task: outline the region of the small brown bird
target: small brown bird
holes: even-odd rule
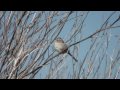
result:
[[[78,60],[69,52],[68,47],[68,45],[64,42],[62,38],[58,37],[54,42],[54,46],[57,51],[62,54],[68,53],[77,63]]]

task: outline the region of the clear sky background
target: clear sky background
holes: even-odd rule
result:
[[[101,26],[106,19],[113,11],[93,11],[89,13],[87,19],[86,19],[82,29],[83,33],[82,32],[83,37],[87,37],[87,36],[92,34],[93,33],[97,30],[99,30]],[[116,54],[114,52],[114,55],[113,54],[113,52],[116,46],[117,49],[120,49],[120,47],[118,43],[117,42],[118,39],[115,38],[119,38],[114,36],[117,35],[118,35],[120,39],[120,28],[118,28],[113,30],[112,29],[107,32],[110,32],[111,33],[110,37],[110,41],[109,46],[107,50],[107,54],[108,52],[109,56],[114,56]],[[81,43],[80,44],[80,50],[78,56],[77,54],[77,59],[81,62],[80,60],[83,60],[84,56],[85,58],[86,53],[88,50],[90,46],[90,42],[91,41],[87,40]],[[72,23],[73,25],[73,20],[69,20],[71,21],[67,22],[65,26],[59,36],[63,38],[65,41],[68,40],[69,36],[68,36],[71,29]],[[69,59],[72,58],[68,56],[67,55],[66,60],[67,58],[65,66],[63,68],[67,66],[69,69],[68,73],[69,72],[72,71],[72,66],[70,61],[69,63]],[[118,12],[110,19],[109,23],[111,23],[118,17],[120,13]],[[101,71],[101,75],[102,77],[102,72],[104,71],[102,71],[104,68],[105,63],[103,60],[102,65]],[[47,72],[48,71],[44,69],[43,72]],[[43,75],[43,78],[45,73],[42,73],[44,74],[40,77],[42,78],[42,77]],[[120,25],[120,22],[117,24]],[[97,62],[95,62],[96,64],[97,66]],[[74,15],[73,16],[74,18]]]
[[[76,41],[80,40],[81,35],[82,37],[82,39],[92,34],[101,28],[101,27],[103,23],[113,11],[90,11],[83,25],[83,27],[81,33],[76,35]],[[108,35],[109,43],[108,48],[106,51],[107,57],[103,59],[100,69],[99,74],[100,77],[98,78],[103,78],[104,75],[102,75],[105,69],[106,63],[110,64],[110,63],[112,59],[114,60],[116,56],[116,55],[120,49],[120,28],[115,28],[106,31]],[[80,49],[79,49],[78,53],[74,55],[79,61],[78,63],[73,62],[71,57],[68,55],[66,56],[61,68],[57,71],[63,70],[65,71],[61,74],[64,74],[64,78],[67,78],[68,73],[73,73],[73,63],[75,63],[75,70],[78,71],[79,71],[79,64],[84,60],[85,56],[89,49],[91,44],[91,39],[87,39],[89,40],[86,40],[77,45]],[[72,28],[74,21],[74,19],[70,19],[74,17],[75,17],[76,13],[72,13],[59,35],[59,37],[63,38],[65,42],[70,39],[71,36],[70,36],[73,31],[72,32]],[[97,42],[100,42],[100,44],[103,44],[102,47],[99,52],[95,59],[91,59],[96,61],[94,63],[95,69],[97,69],[100,57],[97,57],[103,53],[103,49],[105,49],[106,39],[106,35],[102,36],[102,32],[98,37]],[[43,36],[45,32],[46,28],[42,28],[41,31],[34,35],[33,36],[28,42],[26,46],[26,48],[28,44],[29,48],[35,41],[40,40]],[[36,19],[39,21],[40,21],[38,27],[36,23],[33,29],[39,27],[39,28],[46,22],[47,14],[49,17],[49,12],[47,11],[39,18]],[[36,78],[45,78],[45,77],[48,72],[48,68],[46,67],[44,67],[36,76]],[[108,26],[109,25],[112,23],[119,17],[120,13],[120,12],[116,12],[110,19],[108,22]],[[41,13],[38,11],[31,11],[30,13],[32,12],[36,14],[31,14],[26,24],[30,24],[31,23],[34,16],[32,15],[39,14]],[[114,75],[120,64],[120,61],[119,58],[117,64],[115,64],[115,68],[112,73],[113,77]],[[57,16],[53,18],[57,20],[56,21],[53,23],[52,24],[50,28],[54,25],[58,24],[58,22],[57,21],[59,21],[62,15],[61,16]],[[49,40],[52,40],[55,36],[56,34],[54,35],[53,34],[56,29],[57,31],[59,27],[55,27],[53,30],[52,35],[51,33],[49,34],[54,36],[53,37],[49,36],[48,37]],[[9,28],[11,29],[8,35],[9,37],[8,39],[12,38],[13,28]],[[53,51],[53,44],[50,43],[49,53],[52,53]],[[4,30],[4,25],[1,24],[0,31],[0,35],[2,35],[2,33]],[[85,68],[85,72],[87,72],[88,66],[88,62],[86,62],[85,63],[83,67]],[[74,39],[73,39],[69,42],[66,43],[69,45],[73,43],[74,43]],[[10,15],[10,11],[8,11],[5,17],[5,19],[7,19],[7,16]],[[45,59],[48,58],[48,54],[46,52],[45,55]],[[90,56],[91,54],[87,56],[87,61],[89,61]],[[30,32],[26,34],[29,34],[34,32],[31,30],[28,31]],[[77,24],[79,25],[81,20],[75,19],[79,22]],[[120,21],[119,20],[117,24],[114,25],[120,25]],[[73,47],[70,48],[70,51],[73,52]],[[29,55],[27,59],[31,59],[31,55]],[[18,16],[22,14],[19,12],[14,12],[19,14],[18,15]],[[22,28],[23,27],[26,26],[21,24]],[[109,69],[109,64],[108,66],[107,64],[107,69]],[[95,51],[99,48],[99,44],[98,46]],[[79,14],[83,14],[83,11],[80,13]],[[88,78],[92,78],[92,73],[91,76]],[[64,13],[64,11],[59,12],[62,13]],[[42,52],[42,49],[40,49],[40,52]],[[58,57],[53,60],[57,60]],[[23,20],[22,22],[26,19],[21,19]],[[80,17],[83,19],[84,15],[83,17]],[[120,74],[118,77],[120,78]],[[84,12],[85,14],[87,11]],[[41,36],[40,37],[40,38],[37,37]],[[13,21],[14,23],[14,18]],[[120,58],[120,53],[119,56]],[[24,18],[26,18],[25,16]],[[6,22],[8,21],[4,21]],[[45,49],[44,47],[43,49]]]

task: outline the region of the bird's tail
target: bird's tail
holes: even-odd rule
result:
[[[78,61],[70,52],[69,50],[68,53],[77,63]]]

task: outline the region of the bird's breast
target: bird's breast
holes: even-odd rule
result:
[[[63,50],[67,49],[67,45],[65,43],[61,43],[57,42],[57,44],[55,41],[55,45],[54,45],[56,49],[60,52],[65,51]]]

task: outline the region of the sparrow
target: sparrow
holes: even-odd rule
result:
[[[57,51],[61,54],[65,54],[66,53],[70,55],[77,63],[79,61],[72,55],[68,49],[68,45],[66,44],[62,38],[58,37],[54,42],[54,46]]]

